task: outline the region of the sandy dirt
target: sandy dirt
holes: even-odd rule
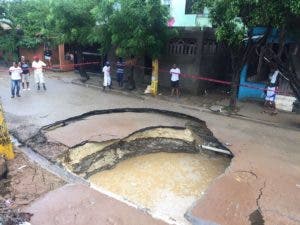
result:
[[[61,186],[66,183],[64,181],[52,174],[46,171],[37,165],[31,162],[17,149],[15,149],[15,154],[16,156],[14,160],[8,161],[8,178],[0,181],[0,200],[3,201],[10,202],[9,205],[11,208],[20,209],[40,197],[40,196]]]

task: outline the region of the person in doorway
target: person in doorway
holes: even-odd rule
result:
[[[25,61],[25,57],[23,56],[21,56],[21,60],[20,64],[22,71],[22,86],[23,90],[30,90],[29,85],[29,80],[30,74],[29,65],[27,61]]]
[[[275,102],[276,94],[278,90],[278,76],[280,73],[280,72],[277,67],[274,67],[271,72],[269,77],[269,81],[266,87],[265,92],[266,94],[265,101],[264,105],[266,109],[271,109],[271,113],[273,114],[277,114]]]
[[[14,98],[16,94],[17,97],[21,97],[19,93],[20,93],[20,86],[21,76],[22,70],[16,62],[13,62],[13,66],[9,68],[9,73],[11,77],[11,98]]]
[[[43,68],[47,65],[42,61],[40,60],[38,56],[34,56],[34,61],[32,63],[32,67],[34,75],[35,82],[37,85],[37,90],[40,90],[40,86],[41,84],[43,85],[43,89],[46,90],[46,87],[44,79]]]
[[[125,64],[124,63],[122,58],[120,56],[117,62],[117,79],[119,86],[119,87],[123,87],[124,71]]]
[[[107,86],[108,86],[110,90],[111,88],[111,84],[110,69],[110,63],[107,61],[105,64],[105,65],[102,70],[103,74],[104,72],[103,87],[104,92]]]
[[[45,60],[48,65],[48,67],[51,67],[52,65],[51,59],[52,57],[52,52],[47,46],[44,52],[44,56]]]
[[[178,98],[180,93],[179,92],[179,83],[180,69],[175,65],[177,64],[173,64],[173,66],[171,70],[170,69],[171,79],[171,88],[172,88],[171,92],[171,96],[173,96],[175,91],[177,98]]]

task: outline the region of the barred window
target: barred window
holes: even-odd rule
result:
[[[204,39],[203,42],[203,53],[206,54],[210,55],[210,54],[212,55],[216,53],[218,49],[218,45],[216,41],[217,40],[211,39]]]
[[[196,39],[192,39],[185,38],[181,39],[172,39],[174,40],[170,41],[168,51],[170,55],[197,55],[198,46],[197,45],[197,41]]]

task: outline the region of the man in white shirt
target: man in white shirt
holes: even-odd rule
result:
[[[38,56],[34,56],[34,61],[32,63],[32,67],[34,75],[35,82],[37,85],[37,89],[40,90],[40,84],[44,85],[43,86],[43,89],[46,90],[46,88],[44,80],[43,67],[47,66],[46,65],[43,61],[39,60],[39,58]]]
[[[104,91],[106,87],[108,86],[110,90],[111,88],[111,83],[110,70],[110,66],[109,62],[106,62],[105,66],[104,66],[102,71],[104,74],[103,85],[103,89]]]
[[[181,69],[177,68],[176,64],[174,64],[172,69],[170,70],[171,78],[171,86],[172,90],[171,92],[171,96],[173,96],[175,91],[176,91],[176,96],[179,97],[179,80],[180,70]]]
[[[21,97],[19,93],[20,92],[20,88],[21,76],[22,70],[15,61],[14,63],[13,61],[13,66],[9,68],[9,73],[11,77],[11,98],[14,98],[16,94],[17,97]]]
[[[278,75],[281,73],[276,66],[271,70],[271,74],[269,77],[269,82],[265,90],[266,95],[265,98],[265,104],[266,109],[271,109],[272,114],[277,114],[275,102],[276,96],[278,89]]]

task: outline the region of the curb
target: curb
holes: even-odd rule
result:
[[[263,120],[253,118],[239,114],[231,114],[223,112],[217,112],[212,110],[208,108],[201,107],[188,105],[184,104],[181,104],[177,102],[172,102],[172,104],[174,104],[179,107],[187,109],[196,111],[209,113],[221,116],[234,118],[237,119],[248,121],[278,128],[289,129],[296,131],[300,131],[300,126],[299,124],[299,128],[291,126],[283,125],[279,123],[275,123]],[[108,92],[105,93],[107,93],[111,92],[137,98],[142,100],[146,100],[150,98],[161,101],[165,102],[168,101],[167,99],[157,98],[152,97],[151,95],[147,95],[141,96],[140,94],[136,93],[129,92],[124,90],[125,91],[114,89],[113,89]],[[96,85],[83,83],[79,81],[73,80],[71,83],[76,85],[83,86],[87,88],[92,88],[100,90],[101,88],[102,87]]]

